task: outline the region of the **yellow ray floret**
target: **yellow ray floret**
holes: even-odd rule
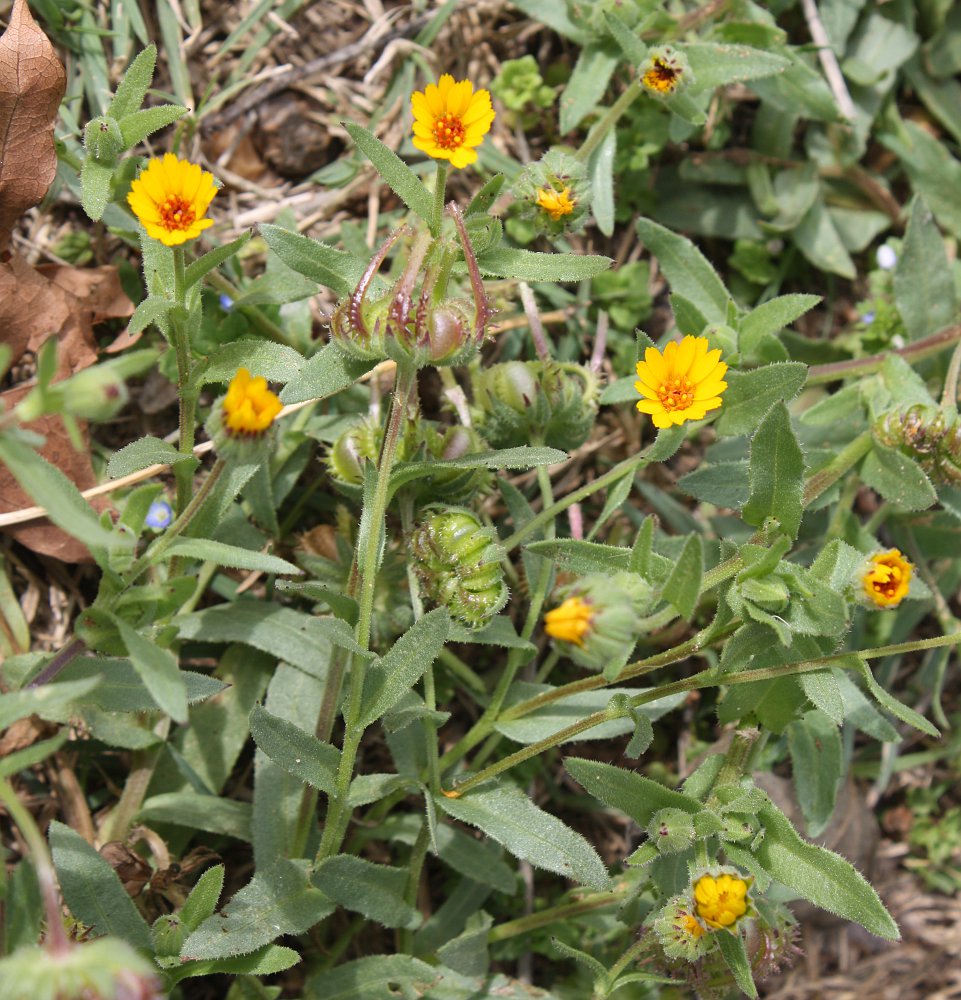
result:
[[[593,611],[591,605],[578,596],[567,598],[563,603],[546,614],[544,618],[544,627],[547,634],[556,639],[580,646],[584,646],[584,640],[590,631],[593,618]]]
[[[862,577],[863,589],[869,600],[879,608],[896,608],[908,594],[914,565],[906,560],[898,549],[894,548],[885,552],[877,553],[872,556]]]
[[[279,399],[267,386],[266,380],[262,377],[252,378],[247,368],[240,368],[230,383],[223,403],[224,425],[230,433],[248,435],[261,433],[267,430],[282,409],[282,405]]]
[[[701,877],[694,886],[694,892],[697,914],[708,926],[718,929],[729,927],[747,912],[747,898],[748,884],[742,879],[726,874],[722,874],[718,877],[707,875]]]
[[[687,421],[703,419],[708,412],[722,406],[721,394],[728,388],[723,378],[728,366],[720,360],[720,349],[708,350],[708,338],[687,335],[679,342],[669,342],[663,353],[654,347],[647,348],[644,360],[637,363],[636,370],[638,378],[634,388],[644,397],[637,404],[638,410],[651,415],[655,426],[661,428],[682,424]]]
[[[197,237],[204,230],[213,224],[213,220],[204,217],[217,190],[213,175],[195,164],[168,153],[162,158],[153,158],[131,185],[127,201],[149,236],[169,246],[175,246]]]
[[[428,84],[423,92],[412,93],[411,104],[414,117],[413,132],[413,145],[433,158],[448,160],[454,168],[463,168],[477,160],[476,148],[490,129],[495,116],[489,92],[483,89],[475,92],[470,80],[455,82],[451,74],[443,74],[437,84]]]
[[[545,211],[555,222],[568,215],[572,214],[576,207],[576,201],[571,198],[570,187],[565,187],[559,192],[551,187],[544,187],[537,190],[537,205]]]

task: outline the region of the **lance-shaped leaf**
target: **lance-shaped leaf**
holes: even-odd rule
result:
[[[775,518],[785,533],[793,537],[797,534],[803,512],[802,496],[803,492],[804,463],[802,451],[792,428],[789,414],[783,402],[778,402],[762,422],[751,442],[749,473],[751,488],[750,498],[743,508],[743,519],[749,524],[760,527],[767,518]]]

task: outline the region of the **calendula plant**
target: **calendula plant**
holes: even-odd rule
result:
[[[64,144],[64,170],[78,170],[84,206],[93,220],[108,211],[141,254],[145,292],[128,328],[156,346],[92,370],[121,384],[159,360],[178,387],[178,422],[170,439],[144,436],[112,452],[105,473],[115,480],[170,466],[175,495],[152,483],[115,493],[115,508],[98,515],[64,475],[39,456],[26,420],[50,412],[81,416],[68,382],[52,383],[52,350],[41,354],[36,388],[0,422],[0,458],[56,525],[87,544],[100,584],[61,650],[6,659],[0,726],[34,715],[61,728],[0,762],[0,798],[31,852],[4,884],[9,914],[0,977],[16,977],[18,996],[189,997],[193,977],[234,976],[228,997],[277,996],[277,973],[302,998],[654,996],[662,984],[710,997],[747,994],[797,954],[800,934],[788,902],[803,898],[890,941],[899,928],[870,883],[850,861],[805,837],[754,777],[777,761],[788,763],[806,834],[823,833],[850,764],[855,731],[896,746],[901,723],[936,741],[941,733],[893,683],[892,662],[927,653],[937,723],[948,652],[961,638],[938,577],[958,587],[957,541],[961,349],[954,297],[936,309],[918,276],[950,270],[942,236],[920,193],[911,202],[893,290],[911,340],[896,350],[815,360],[790,326],[820,305],[820,296],[775,290],[759,304],[737,297],[691,239],[645,216],[632,224],[667,286],[672,317],[656,340],[637,330],[631,375],[603,377],[604,344],[564,357],[544,331],[541,304],[564,305],[613,264],[608,256],[573,252],[569,241],[587,225],[613,232],[616,129],[640,106],[666,119],[675,142],[695,134],[733,83],[768,81],[762,116],[816,73],[756,4],[707,29],[644,3],[552,4],[551,22],[581,48],[560,106],[560,132],[578,141],[505,173],[480,178],[498,111],[480,82],[445,73],[410,94],[403,156],[356,122],[343,127],[393,199],[376,247],[335,247],[278,224],[260,224],[256,246],[299,278],[302,298],[327,290],[329,337],[301,351],[262,313],[251,335],[217,346],[204,337],[204,286],[246,246],[251,234],[200,252],[218,217],[216,172],[173,152],[140,161],[124,154],[145,136],[129,125],[152,82],[153,50],[136,58],[104,115],[84,130],[84,158]],[[111,750],[84,797],[89,829],[51,821],[46,840],[10,782],[57,751]],[[724,731],[675,781],[651,759],[695,691]],[[631,440],[623,459],[602,453],[592,476],[569,483],[551,475],[585,459],[608,418]],[[496,207],[508,194],[544,249],[510,246]],[[517,948],[541,951],[557,971],[530,986],[506,974]],[[632,831],[603,861],[593,819],[601,815]],[[519,298],[522,332],[496,333],[496,308]],[[180,880],[191,846],[209,866],[191,887]],[[611,107],[598,106],[618,66],[630,77]],[[673,490],[663,485],[677,455],[694,456]],[[528,103],[550,106],[540,84],[518,79]],[[534,880],[543,903],[526,906],[523,879]],[[935,626],[913,639],[914,625],[933,607]],[[866,488],[879,498],[867,517],[856,504]],[[120,873],[143,868],[139,886]]]

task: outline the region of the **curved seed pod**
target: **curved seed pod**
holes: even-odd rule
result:
[[[414,569],[426,595],[433,602],[447,607],[453,615],[473,629],[481,628],[504,607],[508,598],[508,591],[503,579],[503,550],[497,543],[493,529],[483,526],[475,514],[465,509],[449,508],[431,513],[415,530],[411,538],[411,550]]]

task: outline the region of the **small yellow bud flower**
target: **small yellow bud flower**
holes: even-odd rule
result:
[[[710,928],[721,929],[731,927],[746,913],[748,904],[748,882],[725,873],[719,876],[704,875],[695,883],[694,892],[697,914]]]
[[[576,207],[576,200],[571,199],[571,189],[566,186],[560,191],[548,186],[537,190],[536,204],[542,209],[557,223],[561,218],[572,214]]]
[[[268,389],[266,380],[262,377],[251,378],[249,371],[245,368],[240,368],[230,383],[223,402],[224,426],[233,435],[259,435],[268,429],[282,409],[282,405],[278,397]]]
[[[906,560],[898,549],[894,548],[884,552],[872,555],[862,578],[863,589],[870,602],[880,608],[896,608],[908,594],[914,565]]]
[[[428,84],[423,92],[412,93],[411,104],[414,117],[413,132],[413,145],[433,158],[448,160],[454,168],[463,168],[477,160],[476,148],[490,129],[495,116],[489,92],[483,89],[475,91],[470,80],[455,82],[451,74],[443,74],[437,84]]]
[[[642,77],[642,85],[661,94],[670,94],[676,89],[679,77],[678,70],[663,58],[655,58],[650,66]]]
[[[562,604],[545,615],[544,626],[547,634],[558,640],[569,642],[582,647],[586,636],[590,633],[594,613],[590,604],[576,595],[565,600]]]
[[[679,927],[687,936],[696,940],[700,938],[707,932],[699,921],[692,914],[685,914],[681,918]]]
[[[150,237],[158,240],[167,246],[176,246],[198,237],[203,230],[213,225],[213,220],[204,217],[217,191],[213,175],[195,164],[168,153],[162,158],[151,158],[147,166],[131,184],[128,203]]]
[[[652,416],[655,427],[662,428],[704,418],[707,412],[722,406],[721,394],[727,389],[727,383],[722,380],[728,366],[720,360],[720,349],[708,351],[708,338],[687,335],[678,343],[674,341],[667,344],[663,353],[654,347],[646,348],[644,361],[637,362],[635,388],[644,398],[637,403],[637,409]]]

